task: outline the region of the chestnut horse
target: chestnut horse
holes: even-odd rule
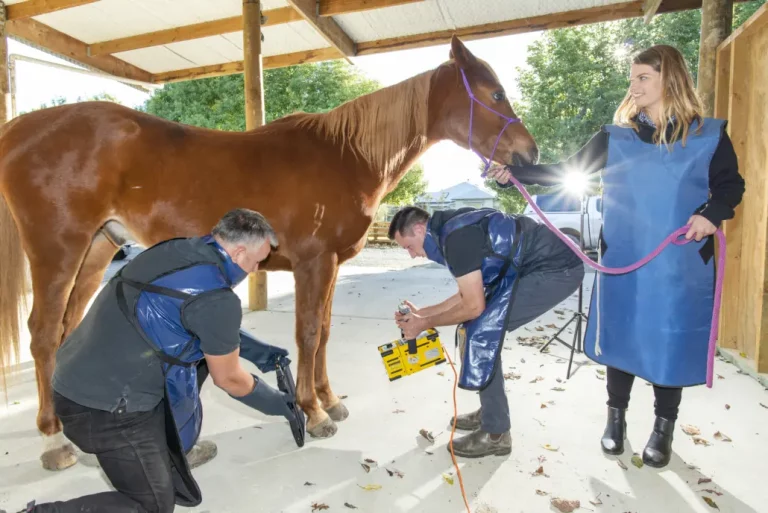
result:
[[[245,133],[203,129],[179,124],[106,102],[66,105],[34,112],[12,120],[0,130],[0,357],[5,365],[19,350],[19,308],[26,291],[25,254],[31,270],[33,305],[28,321],[40,403],[36,423],[46,442],[41,459],[45,469],[63,469],[77,462],[75,452],[61,435],[61,425],[53,410],[51,382],[57,348],[78,324],[118,246],[112,227],[122,225],[134,240],[147,247],[168,238],[204,235],[228,209],[243,207],[262,212],[276,230],[279,245],[261,269],[293,271],[296,281],[297,401],[308,417],[307,430],[314,437],[331,437],[349,413],[331,389],[326,370],[326,345],[329,337],[331,306],[339,265],[358,253],[365,245],[367,231],[381,201],[425,150],[438,141],[451,140],[466,148],[471,147],[489,159],[497,137],[503,131],[496,150],[496,162],[533,162],[539,157],[535,142],[521,122],[506,124],[506,120],[489,110],[476,107],[470,131],[470,100],[462,76],[462,69],[476,98],[503,115],[515,116],[494,71],[453,37],[448,61],[432,70],[348,102],[325,114],[295,113]]]

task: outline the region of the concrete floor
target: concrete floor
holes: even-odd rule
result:
[[[465,510],[450,455],[446,450],[452,406],[453,372],[446,364],[392,383],[387,379],[376,347],[399,335],[391,317],[399,299],[410,298],[418,305],[436,303],[456,290],[447,271],[429,265],[396,269],[343,266],[335,294],[328,367],[333,390],[345,398],[350,415],[333,439],[311,440],[298,450],[286,424],[244,407],[208,382],[202,392],[206,415],[202,436],[218,443],[218,458],[194,471],[205,497],[200,507],[176,511],[205,512],[269,512],[354,511],[371,512],[458,513]],[[553,343],[548,354],[518,343],[517,337],[554,334],[546,325],[562,326],[576,306],[575,296],[530,325],[508,335],[503,354],[503,369],[521,376],[506,382],[512,413],[513,452],[510,456],[460,461],[464,483],[473,512],[535,513],[553,511],[551,497],[581,501],[581,511],[648,513],[702,513],[716,511],[702,499],[711,498],[722,513],[768,513],[768,488],[764,485],[768,459],[768,393],[756,380],[737,372],[736,366],[717,360],[715,388],[686,389],[675,437],[673,461],[665,471],[637,468],[630,462],[633,452],[641,453],[653,424],[653,388],[637,380],[628,417],[629,442],[623,457],[605,457],[598,446],[605,419],[605,384],[600,367],[577,353],[571,380],[566,379],[568,348]],[[34,372],[29,368],[17,377],[9,392],[8,406],[0,408],[0,509],[16,511],[29,500],[59,500],[110,489],[94,458],[83,454],[78,465],[58,473],[43,470],[39,462],[42,443],[34,427],[37,402]],[[269,277],[269,311],[247,313],[243,325],[260,338],[289,349],[295,356],[293,276],[276,272]],[[457,390],[459,412],[468,412],[479,406],[476,394]],[[710,445],[699,445],[679,427],[683,424],[696,425]],[[453,357],[453,329],[444,329],[441,338]],[[422,428],[435,434],[434,445],[418,434]],[[368,473],[361,464],[367,458],[378,462]],[[730,437],[730,443],[714,438],[718,431]],[[591,285],[594,274],[588,274],[585,283]],[[264,377],[274,385],[274,373]],[[532,475],[541,465],[544,475]],[[245,298],[244,285],[237,290]]]

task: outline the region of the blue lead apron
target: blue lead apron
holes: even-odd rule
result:
[[[522,235],[521,225],[516,217],[509,216],[492,209],[479,209],[459,214],[446,221],[438,233],[429,227],[424,243],[425,252],[430,260],[445,266],[444,251],[445,240],[451,232],[469,225],[487,222],[487,230],[492,250],[483,260],[482,274],[485,291],[486,308],[480,316],[457,326],[457,332],[464,331],[466,340],[458,386],[466,390],[481,390],[487,387],[497,369],[498,358],[506,334],[510,308],[514,299],[519,277],[518,269],[522,250]]]
[[[714,297],[714,259],[704,260],[700,252],[707,239],[679,246],[671,245],[646,265],[633,272],[620,275],[607,275],[597,272],[593,286],[584,345],[587,356],[596,362],[637,376],[659,386],[682,387],[704,384],[706,380],[708,346]],[[709,199],[709,167],[725,126],[722,120],[706,118],[701,126],[701,134],[696,134],[696,121],[691,127],[685,148],[680,141],[674,143],[671,152],[665,147],[643,142],[632,128],[606,126],[609,137],[607,162],[603,174],[603,219],[601,263],[608,267],[621,267],[629,265],[648,255],[672,232],[685,225],[693,212]]]

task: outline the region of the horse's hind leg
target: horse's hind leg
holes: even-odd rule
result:
[[[299,262],[294,267],[294,275],[296,286],[296,319],[298,354],[297,391],[297,402],[308,417],[307,431],[312,437],[325,438],[333,436],[337,430],[335,423],[318,403],[315,385],[315,367],[328,297],[332,292],[337,269],[337,258],[335,253],[331,254],[325,253],[311,260]]]
[[[67,244],[60,243],[60,239],[52,236],[44,242],[38,241],[36,245],[27,243],[33,284],[33,306],[28,322],[31,338],[30,349],[35,362],[39,405],[37,420],[38,428],[45,438],[45,446],[41,459],[44,468],[51,470],[64,469],[76,463],[77,457],[73,447],[63,438],[61,424],[54,412],[51,382],[55,364],[55,353],[62,339],[64,329],[63,322],[66,309],[75,280],[91,241],[92,232],[74,234],[67,238]]]
[[[333,299],[338,272],[338,265],[335,270],[328,296],[324,309],[322,328],[317,352],[315,356],[315,387],[316,393],[324,409],[333,421],[339,422],[344,420],[348,417],[349,413],[347,409],[338,397],[332,392],[327,373],[327,345],[330,334],[331,316]]]
[[[116,240],[111,232],[109,238],[102,229],[94,237],[79,271],[64,314],[63,323],[64,328],[61,343],[68,337],[81,321],[88,303],[101,284],[104,274],[113,257],[124,242],[120,239]]]

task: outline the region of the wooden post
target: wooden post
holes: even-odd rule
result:
[[[251,130],[265,124],[264,108],[263,77],[261,47],[261,11],[260,0],[243,0],[243,19],[245,98],[246,122],[246,130]],[[267,306],[267,276],[265,271],[249,274],[249,310],[265,310]]]
[[[6,31],[6,25],[7,15],[5,3],[0,0],[0,126],[10,120],[11,116],[9,79],[8,66],[8,51]]]
[[[701,25],[697,88],[704,105],[705,116],[713,116],[715,105],[715,91],[717,48],[731,34],[732,24],[733,0],[703,0],[701,10]]]

